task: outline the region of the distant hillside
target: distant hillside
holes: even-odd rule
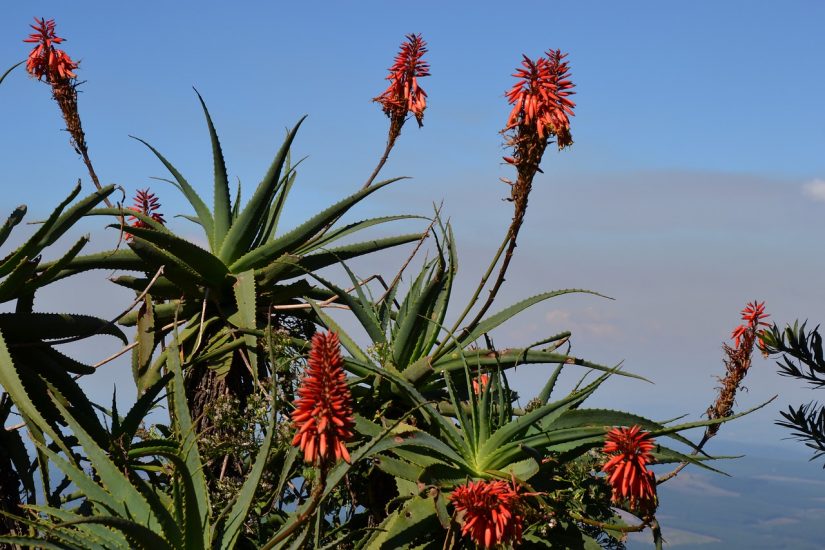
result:
[[[661,505],[658,516],[668,547],[682,549],[697,548],[701,550],[741,549],[766,550],[821,550],[825,545],[825,471],[817,464],[807,462],[807,455],[786,453],[774,447],[736,446],[729,449],[712,448],[713,453],[747,453],[745,457],[715,464],[733,476],[727,477],[695,468],[689,468],[660,487]],[[652,546],[649,532],[631,536],[628,549],[641,549]]]

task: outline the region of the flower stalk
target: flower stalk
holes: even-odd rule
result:
[[[36,79],[45,82],[50,86],[53,98],[60,108],[73,148],[82,158],[96,189],[101,190],[102,186],[91,161],[78,109],[76,70],[79,66],[66,52],[54,46],[66,40],[55,34],[55,20],[35,19],[35,24],[30,26],[36,31],[23,41],[35,44],[26,61],[27,72]],[[114,206],[108,198],[103,198],[108,207]]]

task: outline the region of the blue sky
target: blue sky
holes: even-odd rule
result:
[[[572,148],[559,154],[549,150],[534,189],[517,256],[501,296],[501,306],[545,289],[588,287],[612,296],[615,302],[574,295],[537,307],[495,336],[500,347],[524,344],[567,327],[574,330],[575,353],[610,365],[623,359],[627,369],[653,379],[655,386],[618,380],[604,388],[598,405],[631,408],[660,419],[687,413],[697,419],[714,397],[715,376],[722,374],[721,347],[747,300],[764,299],[778,323],[800,318],[825,322],[822,239],[825,228],[825,74],[823,68],[825,5],[819,2],[524,2],[514,8],[491,2],[345,3],[197,2],[30,2],[5,5],[0,23],[0,68],[26,57],[25,39],[32,16],[55,18],[67,52],[82,63],[80,108],[93,160],[103,180],[121,184],[130,192],[149,185],[160,194],[166,215],[188,212],[172,189],[148,178],[165,175],[163,169],[131,135],[147,139],[208,194],[212,171],[208,139],[192,86],[204,95],[221,136],[230,172],[250,189],[264,172],[287,127],[308,114],[295,146],[297,156],[306,156],[287,221],[295,223],[359,187],[383,150],[387,120],[371,99],[383,90],[385,73],[405,33],[420,32],[428,42],[432,76],[421,81],[430,98],[422,130],[408,124],[383,174],[414,177],[375,196],[358,214],[430,213],[432,201],[442,201],[454,224],[461,252],[459,303],[474,283],[511,219],[500,177],[513,175],[502,163],[501,129],[509,111],[503,96],[523,52],[533,58],[551,47],[568,52],[577,89]],[[79,177],[89,186],[82,164],[69,146],[47,88],[17,72],[0,86],[0,169],[7,208],[27,202],[33,219],[46,213]],[[776,404],[722,430],[720,439],[769,442],[796,450],[772,424],[782,407],[818,396],[778,377],[772,362],[757,360],[738,406],[752,406],[779,392]],[[43,295],[48,306],[117,312],[130,299],[99,278],[74,282]],[[514,384],[526,395],[546,376],[539,368],[518,371]],[[83,224],[98,249],[110,244],[114,235],[96,219]],[[125,364],[89,384],[106,395],[114,381],[129,383]],[[393,271],[395,258],[386,256],[358,265],[360,273]]]

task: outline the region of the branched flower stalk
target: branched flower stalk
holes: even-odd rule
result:
[[[540,57],[535,61],[523,55],[522,66],[512,75],[520,80],[506,94],[508,101],[513,107],[503,132],[506,137],[506,146],[513,148],[513,155],[504,158],[505,162],[514,166],[518,172],[516,182],[507,181],[511,188],[510,200],[514,209],[513,217],[504,239],[464,311],[454,326],[453,331],[457,330],[472,308],[500,259],[504,256],[495,281],[484,304],[462,331],[462,336],[468,334],[477,324],[491,306],[503,282],[517,244],[517,238],[524,221],[534,177],[540,170],[540,164],[547,145],[554,140],[560,150],[573,144],[570,128],[570,121],[575,105],[568,97],[573,94],[569,63],[564,60],[567,55],[558,50],[549,50],[544,57]]]
[[[87,145],[78,110],[77,91],[78,84],[75,71],[78,67],[78,63],[72,60],[66,52],[53,46],[61,43],[65,40],[55,34],[55,20],[35,19],[36,24],[30,26],[35,30],[24,42],[36,44],[27,59],[26,68],[30,75],[39,80],[47,83],[51,88],[53,98],[57,103],[60,109],[70,136],[72,146],[82,158],[93,182],[98,190],[103,189],[90,158]],[[103,198],[108,207],[113,206],[108,198]]]

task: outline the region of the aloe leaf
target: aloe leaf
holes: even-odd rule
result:
[[[492,330],[527,308],[538,303],[554,297],[574,293],[584,293],[610,299],[608,297],[596,292],[583,289],[564,289],[560,290],[542,293],[523,300],[481,321],[468,335],[461,339],[459,344],[450,343],[441,350],[433,359],[436,360],[449,353],[454,346],[459,345],[463,347],[474,341],[482,335]]]
[[[178,263],[195,272],[199,278],[207,282],[214,288],[220,288],[229,272],[226,266],[214,255],[196,245],[171,234],[164,233],[144,228],[130,228],[130,233],[136,237],[153,244],[161,250],[164,255],[174,257]]]
[[[118,431],[113,430],[112,437],[123,437],[126,441],[131,442],[140,426],[151,410],[158,402],[160,392],[163,391],[174,375],[173,373],[167,373],[143,392],[120,423]]]
[[[603,372],[610,372],[617,375],[641,380],[649,382],[649,380],[639,375],[619,370],[579,358],[559,353],[521,348],[515,348],[502,351],[484,350],[479,350],[475,353],[466,353],[466,359],[462,359],[459,353],[454,351],[438,360],[432,365],[435,372],[449,371],[450,372],[462,369],[465,361],[471,368],[496,367],[507,369],[524,364],[555,364],[576,365]]]
[[[444,435],[451,443],[453,449],[460,449],[464,448],[466,444],[462,435],[452,421],[440,414],[436,409],[419,391],[400,375],[383,368],[365,362],[362,367],[376,375],[386,378],[391,382],[396,385],[399,389],[415,406],[423,408]],[[453,459],[463,462],[465,460],[451,451],[454,455]]]
[[[40,537],[10,536],[0,536],[0,543],[8,544],[10,548],[24,547],[39,548],[46,550],[66,550],[67,548],[72,549],[72,547],[44,540]]]
[[[116,270],[145,271],[146,265],[143,260],[130,249],[120,249],[107,251],[76,257],[69,262],[65,267],[53,280],[55,280],[81,272],[95,269]],[[49,270],[56,262],[45,262],[39,266],[38,271],[44,271]]]
[[[654,432],[665,429],[663,425],[638,415],[621,411],[606,409],[574,409],[566,411],[551,423],[542,422],[539,430],[546,431],[585,426],[632,426],[636,425],[649,432]],[[668,436],[690,447],[696,447],[691,441],[677,433],[669,433]]]
[[[373,185],[369,188],[355,193],[322,211],[289,232],[274,240],[248,252],[233,262],[230,266],[231,272],[237,272],[252,268],[259,268],[267,264],[274,258],[280,257],[284,253],[291,252],[300,247],[329,223],[337,219],[358,202],[375,191],[403,178],[396,178]],[[233,230],[240,220],[233,225]],[[226,260],[225,255],[220,256]]]
[[[183,293],[191,297],[195,297],[203,295],[200,287],[210,287],[210,281],[204,279],[201,273],[187,263],[183,262],[179,258],[163,249],[136,236],[129,244],[130,248],[144,261],[144,272],[157,271],[162,265],[164,269],[164,276],[177,285]]]
[[[0,313],[0,327],[9,342],[35,342],[71,338],[83,338],[95,335],[107,335],[116,337],[125,344],[129,343],[125,334],[114,324],[106,320],[87,315],[64,313]]]
[[[139,294],[148,289],[152,296],[161,300],[168,299],[176,299],[181,297],[181,290],[166,277],[160,276],[153,280],[147,277],[138,277],[126,275],[122,275],[108,279],[112,282],[116,284],[132,290]]]
[[[254,274],[251,269],[236,276],[236,281],[234,285],[234,292],[237,312],[228,320],[237,326],[252,329],[256,329],[256,291]],[[258,371],[257,337],[246,332],[243,337],[254,380],[257,381]]]
[[[436,512],[434,499],[417,496],[408,500],[400,509],[393,512],[380,524],[376,533],[368,542],[369,548],[414,548],[427,539],[433,531],[437,531],[440,527]]]
[[[125,536],[102,525],[90,524],[74,525],[75,531],[82,541],[79,547],[85,549],[88,545],[102,550],[132,550]],[[31,510],[41,515],[59,519],[63,522],[67,522],[83,518],[84,516],[59,508],[46,506],[29,506]],[[69,530],[59,528],[59,524],[51,524],[51,535],[65,536]],[[36,528],[43,528],[35,522],[28,523]]]
[[[422,468],[419,466],[406,461],[387,456],[381,455],[373,459],[373,464],[382,471],[394,477],[406,480],[412,482],[417,482],[422,472]]]
[[[142,143],[149,148],[167,169],[174,178],[178,186],[195,211],[201,225],[204,229],[212,250],[216,249],[214,241],[214,221],[211,213],[206,205],[197,193],[175,167],[159,152],[147,142],[134,136],[129,136]]]
[[[113,216],[119,218],[119,224],[112,226],[126,234],[131,226],[129,223],[131,222],[130,217],[143,222],[149,228],[153,230],[170,234],[173,232],[163,224],[157,221],[150,215],[130,209],[131,208],[115,207],[110,208],[96,208],[87,212],[86,216]],[[185,216],[175,216],[179,218]]]
[[[36,271],[39,261],[39,257],[29,260],[26,256],[19,261],[21,262],[0,283],[0,302],[8,301],[20,297],[20,295],[25,293],[24,288]]]
[[[167,355],[167,368],[174,374],[170,389],[170,408],[173,412],[175,425],[180,438],[182,457],[186,465],[186,471],[190,474],[195,497],[194,502],[188,503],[199,520],[196,526],[191,526],[187,521],[187,540],[191,540],[189,529],[203,529],[199,534],[203,548],[209,548],[212,534],[209,522],[210,509],[208,488],[198,448],[198,437],[189,410],[185,394],[185,387],[179,357],[177,335],[175,335],[170,342]]]
[[[429,220],[425,216],[413,215],[394,215],[367,219],[352,223],[338,229],[327,232],[319,240],[310,242],[306,249],[300,249],[296,251],[299,254],[305,254],[313,250],[328,248],[329,245],[345,236],[370,227],[399,220],[416,219]],[[421,238],[420,233],[417,238]]]
[[[730,477],[730,475],[723,471],[705,464],[706,461],[711,460],[727,459],[740,457],[720,457],[716,456],[710,457],[700,457],[684,454],[669,448],[659,445],[651,452],[655,464],[660,464],[679,463],[686,462],[715,473]]]
[[[307,272],[314,272],[331,265],[382,250],[420,240],[421,234],[413,233],[355,243],[300,257],[295,263],[295,267],[284,271],[281,277],[285,279],[302,275]]]
[[[508,423],[498,428],[482,446],[479,452],[480,460],[484,468],[495,468],[497,450],[509,443],[535,426],[544,418],[556,412],[563,411],[585,400],[590,395],[609,377],[611,373],[606,373],[581,390],[571,393],[563,399],[540,407],[522,416],[513,419]]]
[[[223,527],[223,532],[220,539],[219,547],[224,550],[230,550],[234,548],[249,511],[253,503],[255,494],[268,462],[269,455],[275,430],[275,420],[276,410],[273,406],[269,421],[266,434],[251,470],[241,488]]]
[[[448,252],[448,259],[446,263],[446,275],[441,285],[439,286],[432,311],[430,315],[432,322],[428,324],[425,336],[420,350],[418,355],[424,354],[428,354],[437,341],[439,332],[443,325],[450,299],[453,283],[458,266],[458,261],[457,252],[451,226],[447,224],[446,228],[442,226],[442,231],[446,233],[446,248]]]
[[[232,215],[230,202],[228,178],[223,154],[220,142],[211,117],[201,94],[195,88],[195,92],[202,107],[209,131],[212,148],[214,171],[214,237],[212,241],[215,249],[219,249],[232,223]]]
[[[425,265],[412,285],[399,310],[395,330],[392,339],[392,350],[394,364],[402,371],[417,358],[412,355],[417,344],[427,330],[430,321],[426,315],[432,304],[433,299],[437,296],[436,292],[440,282],[438,276],[432,277],[431,273],[432,267]]]
[[[38,229],[23,245],[18,248],[11,254],[2,260],[0,264],[0,277],[8,275],[12,270],[16,269],[24,258],[31,258],[38,255],[42,248],[42,244],[66,206],[80,193],[80,184],[78,183],[72,190],[68,196],[55,208],[47,219],[42,223]]]
[[[1,75],[0,76],[0,83],[2,83],[9,74],[16,68],[26,62],[25,60],[15,64],[12,66]]]
[[[348,273],[357,293],[357,297],[353,297],[346,290],[342,289],[324,278],[314,273],[309,274],[337,295],[340,302],[349,307],[369,336],[373,343],[386,343],[386,338],[378,322],[371,304],[365,296],[358,280],[348,267],[342,261],[341,264]]]
[[[44,286],[53,280],[77,255],[90,240],[90,236],[87,234],[79,239],[62,257],[53,263],[38,276],[36,283],[38,287]]]
[[[90,194],[71,206],[56,219],[53,225],[49,226],[39,246],[43,247],[51,245],[76,223],[79,219],[86,215],[98,204],[114,192],[116,186],[111,184],[94,191]]]
[[[33,423],[36,430],[47,434],[68,456],[72,456],[70,451],[61,437],[44,418],[39,408],[35,406],[21,380],[18,371],[11,358],[1,328],[0,331],[0,385],[11,398],[17,408],[28,424]]]
[[[29,504],[34,503],[36,498],[34,478],[30,471],[31,463],[26,447],[19,430],[10,430],[2,429],[2,433],[0,433],[0,444],[9,458],[17,473],[26,496],[26,500]]]
[[[141,396],[149,388],[156,384],[161,377],[160,368],[153,368],[152,357],[157,344],[156,327],[153,301],[151,295],[146,295],[142,301],[138,310],[135,341],[136,345],[131,352],[132,366],[132,371],[137,391],[137,395]]]
[[[322,322],[329,330],[335,332],[338,336],[341,343],[354,359],[360,364],[368,365],[371,361],[367,355],[341,327],[313,300],[307,299],[311,306]]]
[[[117,494],[117,500],[122,513],[142,518],[150,528],[158,528],[157,519],[144,497],[136,490],[129,480],[110,459],[107,452],[98,445],[61,403],[58,399],[54,399],[54,404],[58,409],[80,445],[84,450],[89,461],[93,466],[102,486],[106,488],[110,494]],[[73,482],[77,484],[77,480],[73,478]],[[55,461],[54,455],[51,460]]]
[[[155,532],[150,528],[139,523],[119,517],[109,516],[96,516],[63,523],[63,526],[69,525],[90,523],[104,525],[124,534],[133,545],[135,549],[150,550],[176,550],[166,540]]]
[[[278,184],[284,161],[299,128],[306,117],[302,117],[289,133],[274,159],[269,169],[251,198],[232,225],[219,249],[218,257],[229,265],[248,251],[266,220],[266,215]],[[251,265],[233,266],[233,272],[239,272],[259,266]]]
[[[297,177],[297,173],[291,163],[291,154],[288,150],[282,170],[284,173],[278,183],[269,208],[266,222],[253,243],[253,247],[256,247],[275,238],[276,233],[286,200],[292,188]]]
[[[26,205],[20,205],[14,209],[0,229],[0,245],[4,244],[14,227],[20,223],[24,217],[27,211]]]

